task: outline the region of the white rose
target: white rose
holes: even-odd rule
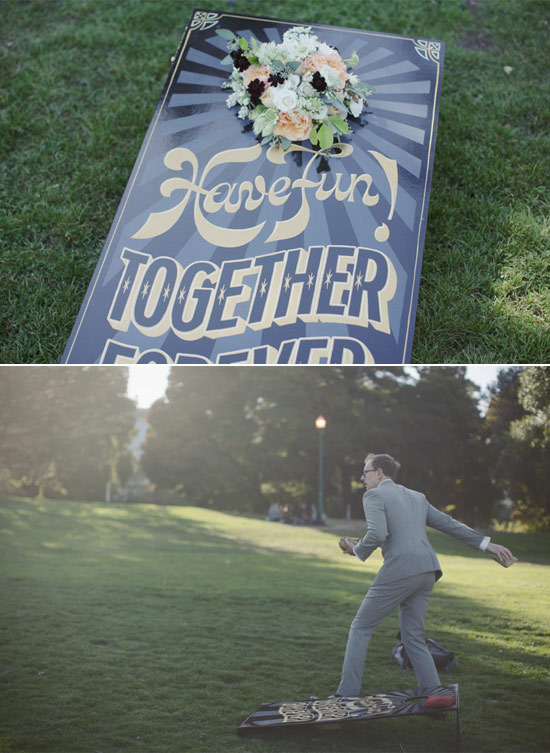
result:
[[[279,86],[274,88],[273,95],[273,103],[277,109],[283,112],[288,112],[296,107],[297,101],[297,96],[295,91],[289,89],[284,86]]]
[[[300,76],[299,76],[295,74],[290,74],[292,75],[289,75],[284,85],[287,88],[292,90],[296,90],[300,83]]]
[[[355,101],[351,100],[349,104],[349,109],[354,117],[358,117],[361,113],[363,109],[363,100]]]
[[[274,107],[274,100],[273,95],[276,89],[270,86],[261,96],[261,102],[267,107]]]
[[[316,96],[316,91],[313,86],[309,83],[304,81],[299,87],[298,91],[302,96],[307,98]]]

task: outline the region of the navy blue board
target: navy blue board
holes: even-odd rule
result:
[[[347,364],[400,364],[410,362],[434,154],[444,51],[443,42],[338,27],[311,25],[313,33],[348,59],[356,49],[360,62],[353,72],[375,89],[359,119],[349,119],[353,134],[342,137],[343,149],[333,148],[330,157],[321,157],[308,140],[294,145],[287,153],[260,145],[248,121],[237,118],[237,109],[225,106],[230,91],[221,88],[232,68],[221,63],[227,53],[225,42],[214,30],[228,28],[240,36],[279,43],[293,22],[198,10],[192,14],[62,359],[66,363]]]
[[[359,697],[313,698],[303,701],[282,701],[262,704],[239,725],[237,733],[242,736],[265,733],[275,729],[281,730],[313,725],[317,731],[323,727],[329,729],[343,723],[395,718],[404,716],[421,715],[442,720],[449,712],[455,712],[455,734],[456,750],[460,751],[459,684],[449,685],[373,694]],[[449,699],[449,705],[439,705],[440,699]],[[430,702],[435,700],[438,705],[430,707]]]

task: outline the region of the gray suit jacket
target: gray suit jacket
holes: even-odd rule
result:
[[[377,547],[381,546],[384,562],[373,583],[386,583],[430,571],[436,571],[436,580],[441,577],[442,571],[436,554],[429,542],[426,532],[426,525],[435,528],[453,536],[473,548],[479,548],[484,536],[446,514],[439,511],[428,502],[424,494],[409,489],[385,479],[376,489],[371,489],[364,494],[363,503],[368,528],[366,534],[353,549],[361,561],[367,559]]]

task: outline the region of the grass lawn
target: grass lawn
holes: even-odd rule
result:
[[[314,23],[331,24],[445,40],[447,44],[433,184],[412,363],[546,363],[550,352],[550,251],[548,177],[550,173],[550,103],[547,60],[550,52],[550,7],[547,0],[353,0],[331,4],[297,0],[225,0],[205,7]],[[166,0],[2,0],[0,42],[0,253],[3,294],[0,301],[0,363],[58,363],[75,320],[185,26],[195,3]]]
[[[341,522],[322,530],[289,526],[197,508],[31,501],[20,499],[0,502],[0,528],[2,563],[0,751],[33,753],[173,753],[177,751],[224,753],[365,752],[434,753],[453,749],[454,714],[441,722],[418,717],[342,725],[341,729],[246,738],[236,736],[237,725],[262,702],[329,695],[337,686],[349,624],[380,562],[379,553],[364,564],[340,554],[336,544],[341,530],[354,530]],[[432,537],[445,573],[429,603],[428,633],[458,654],[458,666],[441,680],[460,683],[463,750],[527,753],[550,750],[548,656],[549,536],[513,534],[499,536],[522,560],[509,570],[437,532]],[[395,614],[382,625],[370,644],[364,692],[414,688],[413,674],[402,671],[390,656],[399,623]]]

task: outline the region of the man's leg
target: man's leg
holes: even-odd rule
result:
[[[426,572],[417,577],[419,586],[401,603],[400,612],[401,638],[414,670],[419,688],[425,688],[440,685],[440,681],[434,661],[425,642],[425,621],[429,596],[435,583],[435,576],[433,572]]]
[[[380,622],[387,616],[412,592],[418,589],[418,575],[385,584],[372,585],[366,595],[351,625],[344,660],[340,684],[337,691],[338,695],[355,697],[360,694],[362,679],[367,651],[371,636]]]

